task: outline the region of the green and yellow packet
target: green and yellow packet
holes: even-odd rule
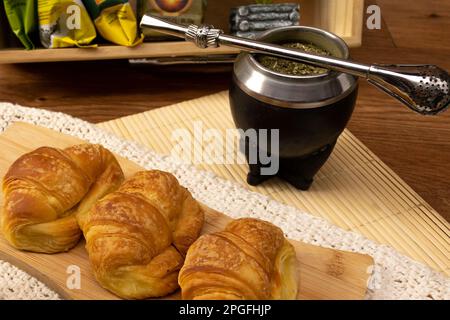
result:
[[[36,6],[36,0],[3,0],[5,12],[12,30],[27,50],[34,49],[36,44],[32,42],[37,34],[38,26]]]
[[[139,0],[137,5],[139,18],[141,19],[143,15],[147,13],[167,19],[176,23],[185,25],[194,24],[198,25],[203,23],[204,16],[207,4],[207,0]],[[154,40],[158,41],[162,40],[171,39],[175,40],[176,38],[147,28],[143,30],[146,40]]]
[[[143,42],[143,36],[140,32],[137,23],[136,17],[132,8],[128,0],[83,0],[84,3],[100,35],[105,39],[113,43],[124,46],[135,46]]]
[[[91,43],[96,37],[96,31],[93,23],[81,0],[37,0],[38,6],[39,28],[39,32],[42,45],[47,48],[80,47],[92,47],[97,45],[91,45]]]

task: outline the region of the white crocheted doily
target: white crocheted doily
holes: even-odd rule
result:
[[[193,166],[180,163],[169,157],[158,154],[134,142],[124,140],[91,124],[64,114],[23,107],[7,103],[0,103],[0,132],[3,132],[8,125],[15,121],[22,121],[46,127],[95,143],[101,144],[112,151],[148,169],[158,169],[172,172],[193,194],[197,199],[212,208],[236,218],[244,215],[268,220],[282,228],[288,237],[312,244],[367,254],[373,257],[375,262],[373,273],[368,284],[367,299],[450,299],[450,279],[438,272],[399,253],[391,247],[374,242],[357,233],[346,231],[321,218],[302,212],[295,208],[277,202],[266,196],[249,191],[235,183],[219,178],[212,173],[199,170]],[[35,279],[8,263],[0,261],[0,299],[51,299],[58,298],[57,294]]]

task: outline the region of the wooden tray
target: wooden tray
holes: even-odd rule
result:
[[[226,47],[205,50],[197,48],[193,44],[181,42],[159,42],[155,43],[146,43],[135,48],[129,48],[112,45],[103,45],[96,48],[81,49],[77,48],[53,49],[40,49],[28,51],[22,49],[4,48],[0,52],[0,63],[15,63],[94,60],[167,57],[180,56],[193,56],[219,54],[228,54],[239,53],[237,49]],[[350,47],[361,46],[364,0],[299,0],[301,7],[301,24],[326,29],[342,37]],[[227,30],[228,26],[228,15],[231,7],[255,2],[250,0],[232,0],[230,1],[209,1],[205,22]],[[274,2],[287,2],[283,0]]]
[[[249,189],[269,196],[277,201],[291,205],[312,214],[326,219],[344,229],[360,233],[380,243],[387,244],[418,261],[422,262],[450,276],[450,224],[384,163],[353,135],[347,129],[339,140],[333,153],[328,161],[318,174],[310,191],[303,192],[278,179],[271,180],[257,187],[252,187],[246,184],[247,164],[198,164],[199,168],[210,171],[228,180],[236,182]],[[224,134],[226,129],[235,128],[230,111],[227,91],[216,94],[99,124],[99,126],[124,138],[136,141],[161,154],[170,154],[175,141],[170,138],[174,129],[185,128],[192,132],[195,122],[201,122],[204,130],[211,128],[219,129]],[[194,141],[195,148],[202,148],[198,141]]]
[[[318,247],[295,241],[291,241],[296,249],[299,265],[300,282],[298,299],[362,299],[366,291],[366,286],[373,261],[370,256]],[[1,235],[0,237],[0,259],[11,262],[37,278],[57,292],[64,298],[85,299],[115,299],[116,297],[99,286],[91,274],[88,258],[82,242],[74,249],[66,253],[50,255],[25,252],[19,251],[11,247]],[[11,163],[21,155],[38,147],[43,146],[66,147],[83,141],[45,128],[23,123],[16,123],[9,127],[0,137],[0,177],[4,175]],[[230,218],[205,206],[206,216],[206,224],[202,233],[208,233],[223,229]],[[71,290],[66,287],[67,275],[67,267],[75,265],[81,268],[81,290]],[[126,176],[129,176],[142,168],[125,159],[118,157]],[[179,294],[174,294],[168,298],[179,298]]]

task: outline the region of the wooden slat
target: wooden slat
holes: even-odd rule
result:
[[[354,136],[347,129],[341,137],[333,154],[317,176],[312,188],[306,192],[299,191],[279,179],[274,179],[258,187],[248,186],[245,181],[247,169],[246,164],[230,164],[226,165],[208,164],[198,164],[199,168],[213,172],[219,176],[236,182],[253,191],[268,195],[276,200],[296,207],[317,216],[322,217],[345,229],[360,232],[369,238],[392,246],[401,252],[442,272],[450,275],[450,225],[398,176]],[[99,124],[99,126],[127,139],[135,140],[158,152],[168,154],[175,143],[171,139],[171,132],[178,128],[186,128],[192,132],[194,121],[202,121],[204,129],[215,128],[223,131],[234,126],[229,109],[227,91],[214,95],[143,113]]]
[[[103,60],[120,59],[143,58],[183,56],[198,56],[208,54],[236,54],[240,50],[224,46],[219,48],[199,49],[194,44],[186,42],[153,42],[143,44],[133,48],[111,45],[100,46],[96,48],[69,48],[47,49],[39,49],[27,51],[20,49],[10,49],[0,50],[0,63],[20,63],[43,62],[68,61]]]

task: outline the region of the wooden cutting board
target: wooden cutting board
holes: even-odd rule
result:
[[[315,246],[296,241],[291,241],[296,249],[299,265],[299,299],[362,299],[366,293],[368,279],[372,270],[373,260],[370,256]],[[10,262],[32,275],[60,294],[63,298],[74,299],[117,299],[117,297],[104,289],[96,282],[91,271],[87,254],[82,241],[70,252],[50,255],[18,251],[10,246],[2,236],[0,236],[0,259]],[[48,129],[24,123],[14,123],[0,137],[0,176],[3,177],[9,167],[20,155],[42,146],[49,146],[62,148],[84,142],[76,138]],[[209,233],[223,229],[231,218],[205,206],[206,216],[206,223],[202,232]],[[80,268],[81,274],[81,289],[69,289],[66,284],[69,276],[70,266],[76,266]],[[131,161],[117,157],[127,177],[142,169]],[[179,298],[179,292],[167,298]]]

